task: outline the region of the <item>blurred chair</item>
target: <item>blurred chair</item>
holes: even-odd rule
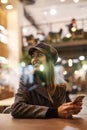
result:
[[[84,38],[84,34],[83,29],[77,29],[76,31],[72,33],[72,38],[75,39],[80,39]]]
[[[11,106],[9,106],[5,108],[2,113],[7,114],[9,114],[11,111]]]
[[[48,43],[56,43],[61,41],[61,37],[63,30],[64,29],[60,28],[59,32],[49,32],[47,36],[46,41]]]

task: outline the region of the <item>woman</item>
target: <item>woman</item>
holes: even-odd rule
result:
[[[81,101],[78,105],[74,105],[71,101],[70,103],[65,103],[66,101],[66,90],[65,85],[59,85],[55,83],[54,64],[56,63],[58,56],[57,50],[51,46],[47,44],[43,43],[39,43],[29,49],[29,56],[30,54],[32,59],[31,61],[34,67],[34,81],[32,84],[28,84],[24,86],[24,85],[21,81],[17,94],[16,94],[14,103],[11,108],[11,113],[13,117],[18,118],[59,118],[57,117],[64,118],[68,118],[72,116],[73,114],[77,114],[81,109],[82,103]]]

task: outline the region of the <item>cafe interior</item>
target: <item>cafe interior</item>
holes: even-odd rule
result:
[[[64,79],[67,83],[67,90],[72,101],[77,95],[82,94],[86,95],[85,96],[84,101],[84,106],[82,112],[82,113],[86,113],[86,117],[87,115],[87,60],[87,0],[0,0],[0,113],[2,113],[5,108],[13,104],[15,94],[19,86],[19,81],[21,76],[25,77],[24,78],[24,83],[29,83],[33,82],[33,77],[32,70],[33,72],[33,67],[31,63],[31,59],[28,54],[28,48],[31,46],[36,44],[40,42],[45,42],[56,48],[59,56],[57,62],[55,66],[55,72],[58,79],[58,83],[61,83]],[[58,77],[60,77],[61,76],[60,80]]]

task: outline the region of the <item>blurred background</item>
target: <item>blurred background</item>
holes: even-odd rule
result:
[[[56,83],[57,82],[62,84],[65,80],[67,83],[67,91],[72,99],[73,95],[76,95],[80,93],[83,94],[87,94],[87,0],[0,0],[0,112],[2,112],[4,108],[5,108],[10,105],[11,105],[14,99],[14,95],[19,85],[19,80],[21,76],[23,76],[25,85],[27,83],[32,83],[33,81],[33,67],[31,64],[31,59],[28,55],[28,48],[31,46],[40,42],[45,42],[50,45],[55,47],[58,51],[59,57],[55,66]]]

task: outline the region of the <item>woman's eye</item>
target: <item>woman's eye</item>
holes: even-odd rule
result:
[[[34,54],[33,55],[32,53],[31,58],[34,58]]]
[[[39,58],[40,57],[44,55],[41,53],[38,54]]]
[[[32,53],[31,58],[39,57],[42,57],[44,55],[42,53],[36,53],[38,54],[33,54]]]

